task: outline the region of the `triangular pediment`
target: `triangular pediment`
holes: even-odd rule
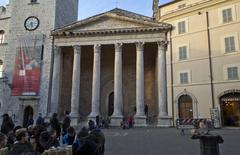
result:
[[[82,20],[76,22],[58,29],[54,30],[53,33],[64,32],[69,31],[73,32],[90,31],[95,30],[93,31],[100,30],[121,29],[145,28],[153,27],[157,27],[162,26],[167,24],[159,23],[155,22],[151,17],[148,17],[134,13],[124,10],[116,8],[110,11]]]

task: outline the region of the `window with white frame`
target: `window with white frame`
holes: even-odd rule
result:
[[[3,44],[4,42],[5,37],[5,33],[4,30],[0,30],[0,44]]]
[[[187,46],[182,46],[180,47],[179,48],[179,60],[186,60],[188,56],[187,55]]]
[[[223,23],[227,23],[233,21],[232,8],[226,8],[228,9],[223,9],[222,12]]]
[[[234,66],[236,67],[228,67],[227,70],[228,80],[238,80],[239,79],[238,72],[238,67]]]
[[[226,53],[235,52],[236,50],[235,41],[235,37],[233,36],[228,37],[224,38],[225,46],[225,51]]]
[[[0,58],[0,78],[4,77],[3,76],[3,62]]]
[[[180,75],[180,84],[188,84],[189,82],[189,77],[188,79],[189,73],[187,72],[181,72]]]
[[[178,34],[182,34],[186,32],[186,21],[182,21],[178,22]]]

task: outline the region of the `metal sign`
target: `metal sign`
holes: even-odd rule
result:
[[[221,127],[220,122],[220,117],[218,108],[211,108],[210,111],[211,118],[213,122],[214,128],[220,128]]]

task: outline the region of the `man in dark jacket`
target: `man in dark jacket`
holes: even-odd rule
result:
[[[36,125],[44,125],[44,120],[41,113],[40,112],[36,122]]]
[[[57,138],[61,137],[60,136],[61,131],[61,127],[57,117],[58,116],[57,113],[54,113],[51,119],[50,120],[50,124],[53,131],[54,129],[57,133]]]
[[[10,131],[14,129],[14,124],[12,120],[6,112],[2,117],[3,117],[3,120],[1,128],[1,133],[3,133],[7,135],[9,132]]]
[[[69,112],[67,111],[66,110],[65,115],[66,115],[63,121],[62,129],[63,133],[62,135],[65,136],[63,135],[67,134],[67,130],[70,126],[71,122],[71,120],[69,116]]]
[[[14,155],[27,154],[35,154],[35,150],[34,152],[32,145],[28,142],[28,134],[26,130],[27,129],[21,128],[23,129],[18,129],[16,132],[16,138],[17,142],[15,143],[11,152],[9,153],[13,155]]]

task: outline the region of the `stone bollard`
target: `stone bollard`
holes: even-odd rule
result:
[[[219,135],[214,135],[206,134],[204,135],[194,135],[193,134],[192,139],[200,139],[200,143],[201,155],[220,155],[219,148],[219,143],[223,143],[224,142],[223,138]]]

